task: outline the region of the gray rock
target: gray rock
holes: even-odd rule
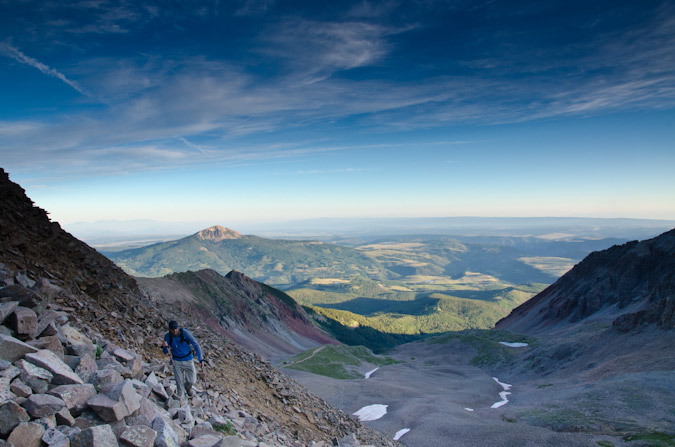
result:
[[[54,428],[50,428],[45,431],[42,437],[42,441],[46,443],[50,447],[70,447],[70,438],[60,431]]]
[[[56,326],[51,323],[55,323],[61,319],[62,319],[65,314],[61,312],[58,312],[53,310],[49,310],[42,313],[39,317],[38,322],[38,326],[37,331],[38,335],[57,335]],[[43,334],[51,324],[52,328],[50,331],[51,333],[53,329],[53,333]]]
[[[74,370],[85,382],[90,383],[94,382],[98,367],[93,357],[87,354],[79,358],[79,363]],[[121,375],[119,381],[122,381]]]
[[[27,273],[17,273],[14,278],[15,281],[22,286],[27,289],[31,289],[32,288],[36,285],[36,281],[33,280],[29,278],[26,274]]]
[[[8,443],[18,447],[41,447],[42,437],[45,431],[44,427],[41,424],[33,422],[22,422],[13,430],[7,439]]]
[[[96,357],[96,347],[88,337],[76,329],[69,325],[65,325],[61,327],[62,342],[67,345],[69,353],[80,356],[83,356],[87,354],[93,357]]]
[[[54,375],[52,382],[57,385],[64,384],[83,384],[82,379],[77,374],[52,352],[48,350],[40,350],[39,352],[26,354],[25,358],[29,362],[48,370]]]
[[[43,417],[36,421],[42,424],[45,428],[45,429],[52,428],[56,428],[57,426],[56,418],[54,414],[50,415],[48,415]]]
[[[157,434],[156,442],[155,443],[156,447],[179,447],[179,441],[178,436],[170,423],[161,417],[157,416],[152,424],[152,428]]]
[[[97,394],[93,384],[79,384],[77,385],[61,385],[49,391],[48,393],[63,400],[67,409],[69,410],[72,415],[78,416],[87,406],[87,402],[89,399]]]
[[[27,422],[31,419],[26,411],[14,401],[7,401],[0,404],[0,433],[3,437],[9,434],[18,425],[23,422]]]
[[[29,353],[37,353],[37,349],[11,336],[0,334],[0,359],[2,359],[13,363],[22,358]]]
[[[119,372],[113,369],[99,369],[94,375],[92,382],[99,388],[110,384],[120,383],[124,380]]]
[[[243,444],[241,439],[237,436],[227,436],[223,438],[221,443],[221,447],[243,447]]]
[[[26,361],[22,359],[16,362],[16,365],[20,371],[20,379],[32,389],[35,393],[42,394],[46,392],[49,384],[53,378],[53,374],[47,370]]]
[[[5,377],[11,380],[20,375],[20,370],[14,366],[10,364],[9,367],[8,367],[0,372],[0,377]]]
[[[170,417],[167,412],[156,405],[153,402],[146,398],[141,398],[140,408],[133,415],[126,418],[125,419],[128,425],[146,425],[150,427],[152,426],[152,421],[158,416],[165,414],[168,419]]]
[[[63,433],[71,440],[71,444],[74,445],[80,445],[80,437],[81,429],[77,427],[67,427],[61,426],[60,425],[59,430]]]
[[[0,359],[0,371],[3,371],[12,366],[11,362],[10,362],[6,360]]]
[[[223,436],[213,428],[210,424],[201,424],[199,425],[195,425],[190,431],[190,438],[192,439],[197,438],[201,436],[207,435],[218,436]]]
[[[121,434],[120,439],[124,444],[133,447],[153,447],[155,444],[155,440],[157,437],[157,433],[149,427],[142,425],[137,425],[128,428]]]
[[[188,443],[188,447],[221,447],[222,445],[223,437],[221,436],[204,435],[197,438],[191,439]]]
[[[145,398],[149,397],[149,396],[152,391],[150,387],[148,385],[141,381],[136,379],[134,379],[130,381],[132,385],[138,394]]]
[[[32,393],[32,389],[22,381],[20,379],[16,379],[10,384],[10,389],[16,396],[25,398],[29,397]],[[16,368],[18,373],[20,371]]]
[[[119,421],[130,414],[123,402],[112,399],[104,394],[98,394],[90,398],[87,402],[88,405],[103,421],[108,422]]]
[[[100,393],[104,394],[112,399],[123,403],[129,415],[133,413],[140,408],[141,396],[137,393],[130,380],[126,380],[122,382],[114,384],[108,384],[100,389]]]
[[[83,430],[84,430],[93,426],[101,425],[106,423],[92,410],[88,409],[75,419],[75,426]]]
[[[80,439],[81,447],[119,447],[119,444],[111,426],[106,424],[92,427],[82,431],[80,435]]]
[[[10,379],[5,377],[0,377],[0,401],[4,401],[13,400],[17,398],[10,389]]]
[[[5,302],[14,301],[18,301],[20,306],[29,307],[34,307],[39,299],[35,292],[18,284],[12,284],[0,289],[0,301]]]
[[[59,359],[63,360],[64,356],[64,351],[63,346],[57,336],[44,336],[36,340],[31,340],[26,343],[34,347],[39,350],[44,350],[44,349],[52,351]]]
[[[26,307],[18,306],[10,317],[10,321],[13,329],[17,334],[30,337],[35,337],[37,334],[37,314],[31,309]]]
[[[150,387],[155,394],[163,400],[166,401],[170,398],[169,397],[165,389],[161,383],[157,379],[153,371],[148,376],[145,383]]]
[[[75,425],[75,419],[67,408],[64,407],[55,414],[56,421],[58,426],[66,426],[71,427]]]
[[[32,418],[41,418],[47,416],[53,415],[66,405],[59,397],[45,394],[32,394],[23,404],[23,406]]]
[[[7,318],[12,314],[19,305],[19,301],[12,301],[4,303],[0,303],[0,324],[4,323]]]

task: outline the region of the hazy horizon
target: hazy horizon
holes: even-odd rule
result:
[[[66,225],[81,221],[148,219],[256,223],[327,217],[348,218],[475,216],[567,216],[675,219],[674,132],[675,104],[675,5],[667,0],[644,3],[628,1],[477,2],[468,0],[441,2],[340,1],[331,3],[236,0],[221,2],[47,2],[10,0],[0,4],[0,164],[53,219]]]

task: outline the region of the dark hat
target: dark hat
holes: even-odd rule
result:
[[[169,329],[171,330],[178,329],[179,326],[177,321],[173,320],[172,319],[169,323]]]

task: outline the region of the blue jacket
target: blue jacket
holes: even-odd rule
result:
[[[172,336],[168,331],[165,336],[164,339],[170,347],[173,359],[179,361],[185,361],[192,360],[194,356],[192,350],[193,347],[199,362],[203,361],[202,351],[200,346],[188,329],[180,328],[178,336]],[[163,346],[163,352],[167,354],[169,348]]]

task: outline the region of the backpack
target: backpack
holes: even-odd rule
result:
[[[181,343],[185,343],[186,341],[184,337],[183,330],[183,328],[180,328],[180,339]],[[169,333],[169,345],[171,345],[173,340],[173,336],[170,330]]]

